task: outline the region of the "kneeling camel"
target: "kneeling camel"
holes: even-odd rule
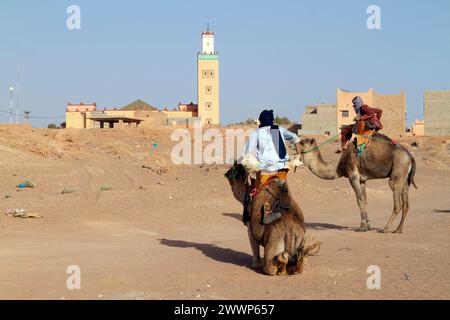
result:
[[[275,178],[270,181],[270,182],[249,205],[250,221],[247,222],[248,234],[253,254],[253,267],[258,267],[262,264],[264,274],[273,275],[297,274],[302,273],[304,263],[307,256],[313,255],[317,254],[320,248],[320,242],[308,243],[303,215],[301,210],[292,198],[285,181]],[[245,196],[249,187],[247,174],[243,166],[239,164],[235,164],[226,174],[235,198],[244,205]],[[285,209],[281,218],[268,225],[262,225],[261,223],[265,205],[274,206],[279,201],[284,204]],[[264,258],[262,263],[260,256],[260,246],[264,246]]]

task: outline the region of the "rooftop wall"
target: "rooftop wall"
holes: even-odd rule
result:
[[[424,105],[425,127],[425,135],[435,136],[438,135],[450,135],[450,90],[445,91],[429,91],[425,92],[424,97]]]
[[[398,95],[381,95],[374,92],[373,101],[373,107],[378,108],[383,110],[383,114],[381,120],[384,127],[382,133],[393,136],[398,136],[406,133],[406,93],[402,92]]]
[[[329,134],[333,136],[337,134],[337,129],[336,124],[337,120],[336,115],[336,106],[329,104],[322,104],[324,105],[311,106],[307,106],[303,115],[302,120],[302,129],[298,130],[300,135],[322,135]]]

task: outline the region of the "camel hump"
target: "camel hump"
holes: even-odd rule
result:
[[[385,135],[380,133],[375,133],[374,138],[391,143],[392,143],[392,145],[399,148],[404,152],[407,154],[410,159],[411,164],[411,168],[409,173],[408,176],[408,183],[409,185],[413,185],[417,190],[418,188],[414,180],[415,175],[416,171],[416,163],[415,159],[409,150],[398,142]]]

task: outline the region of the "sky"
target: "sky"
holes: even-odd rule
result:
[[[396,94],[405,89],[407,96],[408,125],[417,118],[423,118],[423,91],[450,89],[450,0],[419,1],[390,0],[268,1],[167,0],[163,1],[43,0],[0,0],[0,110],[9,110],[9,87],[16,84],[18,64],[20,72],[20,113],[27,109],[34,117],[61,117],[52,119],[40,118],[29,119],[34,127],[63,122],[67,103],[94,102],[101,108],[121,107],[139,98],[159,108],[174,108],[181,102],[196,102],[196,55],[201,45],[201,35],[208,21],[216,35],[216,49],[220,53],[221,121],[225,124],[257,117],[261,109],[270,108],[298,123],[306,105],[325,102],[336,103],[336,87],[352,91],[365,91],[372,87],[379,93]],[[81,10],[81,30],[70,30],[66,27],[67,7],[77,4]],[[381,30],[368,30],[366,22],[369,16],[367,9],[372,4],[381,8]],[[9,114],[0,112],[0,122],[9,122]]]

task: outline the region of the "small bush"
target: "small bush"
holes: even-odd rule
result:
[[[102,192],[109,191],[113,189],[109,186],[101,186],[100,189]]]
[[[68,188],[64,188],[62,192],[60,192],[64,195],[65,194],[70,194],[75,192],[75,190]]]

